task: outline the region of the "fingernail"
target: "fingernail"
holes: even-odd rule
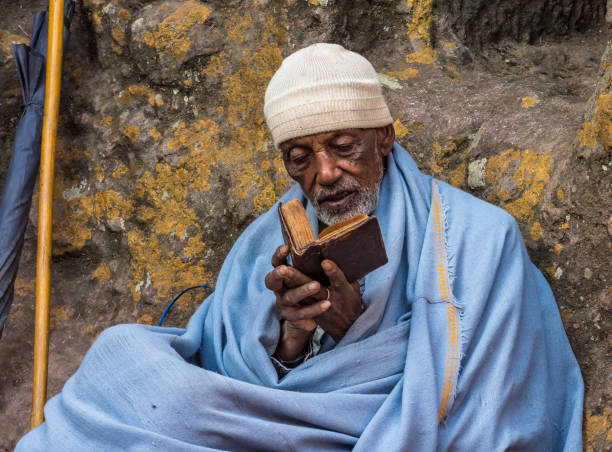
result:
[[[328,262],[323,262],[322,265],[323,269],[326,270],[331,270],[331,264]]]
[[[321,303],[322,310],[323,309],[327,309],[331,306],[331,302],[327,300],[326,300]]]
[[[314,282],[313,282],[309,284],[308,288],[311,290],[317,290],[318,288],[318,283]]]

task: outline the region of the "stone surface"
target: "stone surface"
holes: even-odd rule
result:
[[[168,0],[145,2],[134,0],[85,0],[78,2],[65,60],[55,185],[49,395],[57,394],[99,332],[120,322],[156,323],[168,302],[183,288],[204,283],[212,284],[226,254],[242,230],[291,185],[263,122],[262,105],[265,85],[286,54],[317,41],[338,42],[369,57],[379,73],[394,118],[398,141],[412,153],[422,170],[506,209],[518,219],[532,259],[550,281],[586,382],[585,450],[606,450],[611,447],[610,314],[612,299],[610,264],[612,230],[610,174],[612,170],[612,32],[612,2],[578,0],[530,1],[472,0],[437,2],[430,0],[234,0],[230,1]],[[37,211],[33,208],[16,288],[16,299],[0,345],[0,450],[11,450],[29,421]],[[27,38],[34,12],[45,7],[44,2],[0,2],[0,86],[0,184],[5,176],[21,105],[18,81],[5,43]],[[205,294],[185,294],[167,319],[167,325],[183,326]]]

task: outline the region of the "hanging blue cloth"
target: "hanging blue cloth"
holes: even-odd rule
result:
[[[396,451],[475,450],[580,451],[583,389],[581,374],[565,334],[554,298],[545,279],[529,260],[516,221],[504,211],[420,173],[407,152],[396,144],[389,158],[375,214],[379,219],[390,262],[366,276],[363,298],[366,308],[341,341],[279,378],[269,358],[279,339],[279,318],[273,294],[264,287],[264,275],[271,270],[270,255],[283,242],[276,206],[251,224],[236,243],[224,263],[213,292],[192,316],[186,330],[137,325],[122,325],[105,330],[87,354],[77,372],[45,407],[46,422],[24,437],[16,451],[92,450],[171,451],[242,450],[293,451]],[[307,200],[296,185],[280,201]]]
[[[16,133],[13,152],[0,201],[0,338],[14,295],[14,283],[18,268],[34,187],[40,164],[41,140],[45,91],[45,73],[48,31],[48,12],[40,12],[35,17],[29,46],[23,44],[15,45],[11,47],[17,67],[23,97],[24,107]],[[64,49],[68,40],[70,24],[74,9],[74,1],[68,0],[64,6]]]

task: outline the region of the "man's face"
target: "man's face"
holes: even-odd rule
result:
[[[393,127],[387,126],[374,129],[348,129],[321,133],[293,139],[284,142],[280,145],[286,169],[291,177],[299,183],[303,191],[312,204],[320,220],[328,225],[350,218],[358,213],[369,214],[375,208],[378,198],[379,187],[383,177],[383,159],[390,152],[394,138]]]

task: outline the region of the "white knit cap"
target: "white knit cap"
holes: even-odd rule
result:
[[[382,92],[381,85],[375,70],[369,61],[359,54],[347,50],[338,44],[317,43],[297,51],[284,59],[280,67],[269,82],[265,95],[264,106],[264,114],[276,147],[288,139],[319,133],[350,128],[370,128],[384,126],[393,122]]]

